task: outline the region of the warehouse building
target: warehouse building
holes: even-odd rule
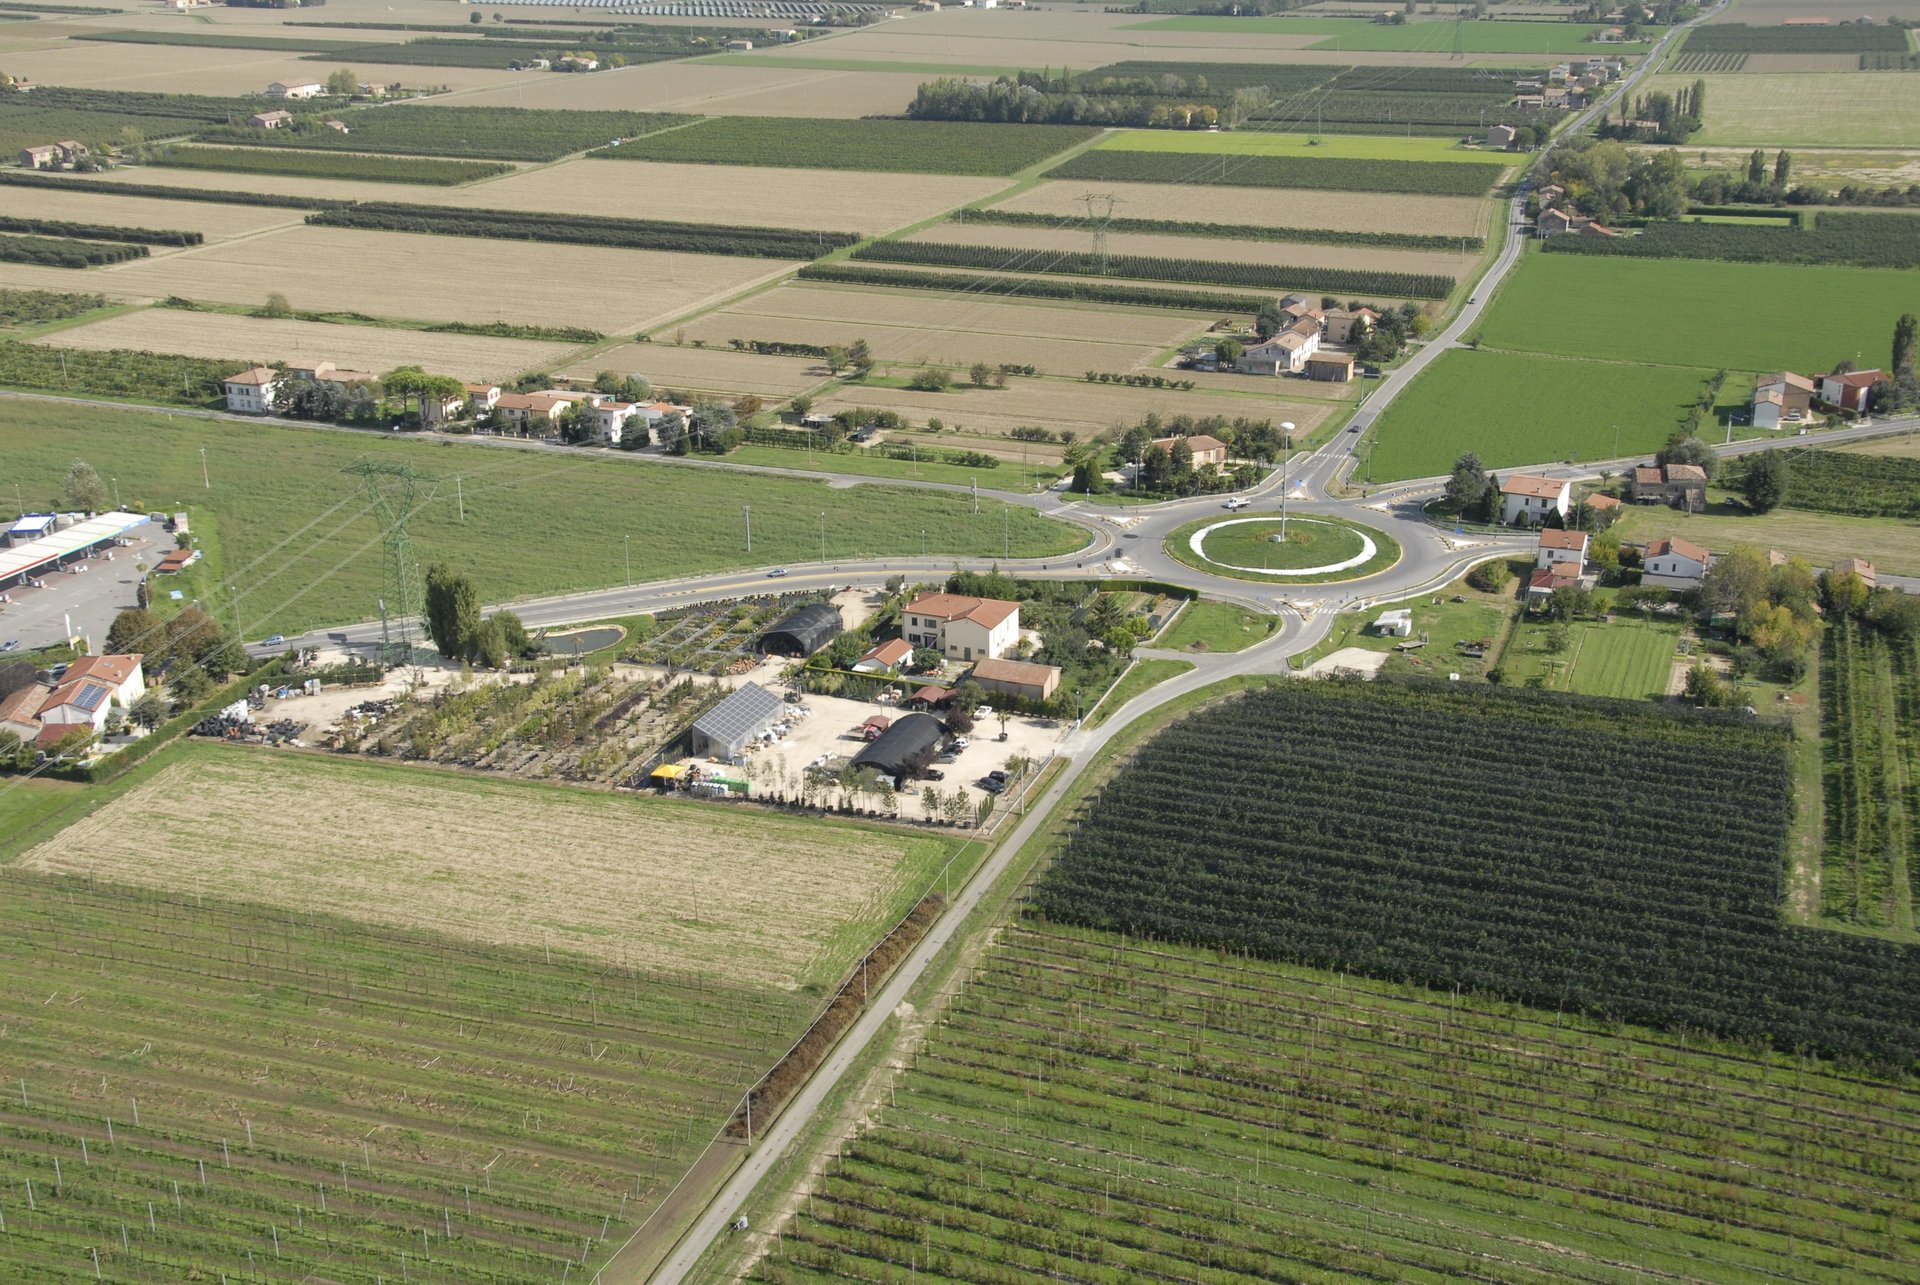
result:
[[[871,769],[900,782],[917,775],[933,760],[945,732],[942,722],[931,715],[923,713],[909,713],[895,720],[880,737],[863,748],[852,760],[854,768]]]
[[[797,658],[809,657],[833,641],[845,629],[839,610],[827,602],[798,608],[765,632],[759,640],[759,650],[768,653]]]
[[[720,703],[694,721],[691,731],[693,754],[728,760],[736,759],[749,743],[763,735],[781,718],[786,704],[780,697],[752,682],[747,682]]]

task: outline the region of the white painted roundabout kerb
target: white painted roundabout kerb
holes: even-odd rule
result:
[[[1285,519],[1290,523],[1329,527],[1352,532],[1361,539],[1360,553],[1341,561],[1310,567],[1283,569],[1256,568],[1221,562],[1208,556],[1204,550],[1204,542],[1211,534],[1224,528],[1251,523],[1271,524],[1280,520],[1270,516],[1221,520],[1196,531],[1189,539],[1189,545],[1194,555],[1205,563],[1247,573],[1282,578],[1308,576],[1344,571],[1363,565],[1377,554],[1379,548],[1364,530],[1343,524],[1308,518],[1294,517]]]

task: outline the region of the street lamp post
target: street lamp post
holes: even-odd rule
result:
[[[1287,535],[1288,515],[1288,501],[1290,477],[1291,438],[1297,426],[1293,422],[1283,421],[1280,426],[1283,434],[1282,517],[1281,540],[1285,541]]]
[[[623,544],[625,552],[626,572],[626,579],[627,587],[631,588],[633,584],[631,569],[630,548],[630,534],[623,535]]]
[[[117,476],[113,476],[111,479],[113,490],[116,511],[121,508],[120,494],[118,489]]]
[[[823,563],[827,560],[826,543],[825,520],[826,514],[822,510],[819,515],[820,521],[821,549],[821,560]]]
[[[745,528],[746,552],[750,554],[752,550],[751,517],[751,506],[746,504],[743,508],[743,516]]]

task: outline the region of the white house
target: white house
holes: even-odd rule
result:
[[[1304,370],[1308,359],[1319,350],[1321,341],[1321,320],[1317,317],[1303,317],[1292,326],[1268,340],[1248,347],[1234,364],[1236,371],[1258,375],[1299,374]]]
[[[1515,145],[1516,131],[1513,127],[1503,124],[1497,124],[1488,128],[1486,139],[1486,144],[1490,149],[1509,150]]]
[[[1384,612],[1375,620],[1375,630],[1382,635],[1406,638],[1412,635],[1412,617],[1410,609],[1402,608]]]
[[[611,445],[621,445],[628,421],[637,418],[640,408],[639,404],[612,400],[598,401],[592,408],[595,416],[597,439]],[[641,428],[645,429],[645,420],[641,421]]]
[[[482,383],[465,383],[464,388],[467,400],[474,414],[482,415],[492,410],[502,395],[502,389],[497,385]]]
[[[53,691],[45,697],[37,714],[42,727],[69,727],[84,724],[96,733],[102,731],[113,708],[127,708],[146,691],[141,654],[82,657],[71,665]]]
[[[656,430],[664,419],[671,415],[677,415],[684,423],[690,420],[693,407],[662,401],[636,404],[635,417],[644,423],[650,435]]]
[[[1682,538],[1675,537],[1655,540],[1646,547],[1642,584],[1675,590],[1700,588],[1712,557],[1706,549]]]
[[[1578,576],[1583,572],[1589,546],[1589,536],[1586,532],[1557,529],[1545,529],[1539,533],[1536,561],[1536,569],[1567,568],[1570,574]]]
[[[853,664],[852,668],[855,672],[876,674],[896,672],[911,658],[914,647],[902,637],[879,644],[868,651]]]
[[[1571,489],[1570,481],[1517,473],[1505,480],[1501,487],[1503,503],[1502,522],[1506,524],[1538,525],[1544,522],[1550,513],[1557,513],[1564,519],[1569,509]]]
[[[279,376],[272,368],[262,366],[249,369],[223,379],[223,390],[228,411],[241,413],[262,414],[270,412],[279,384]]]
[[[263,129],[277,129],[289,124],[295,119],[291,113],[280,109],[252,114],[248,119],[248,126]]]
[[[271,99],[280,100],[294,100],[315,98],[326,94],[326,86],[320,82],[308,81],[292,83],[274,82],[266,88],[266,96]]]
[[[911,646],[937,649],[950,658],[967,661],[1000,658],[1013,648],[1020,636],[1019,603],[940,592],[921,594],[906,606],[903,619],[904,638]]]

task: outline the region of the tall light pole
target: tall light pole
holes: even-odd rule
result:
[[[1285,541],[1287,533],[1288,515],[1288,495],[1291,448],[1291,438],[1297,426],[1292,422],[1284,420],[1280,426],[1283,436],[1282,517],[1281,540]]]
[[[111,480],[114,496],[114,500],[116,511],[121,508],[120,494],[118,489],[117,476],[113,476]]]
[[[821,562],[826,562],[827,558],[826,543],[825,520],[826,514],[822,510],[819,515],[820,521],[821,551]]]
[[[1619,429],[1617,423],[1613,423],[1614,441],[1614,451],[1613,456],[1615,459],[1619,458],[1618,444],[1619,438]]]
[[[631,588],[633,584],[631,570],[630,547],[630,534],[623,535],[623,544],[625,549],[626,577],[627,587]]]
[[[745,528],[746,552],[750,554],[752,550],[751,521],[751,506],[746,504],[743,508],[743,516]]]
[[[1003,559],[1010,559],[1010,520],[1011,506],[1004,506],[1003,511]]]
[[[199,450],[203,468],[203,489],[210,489],[210,481],[207,470],[206,447],[202,446]]]

